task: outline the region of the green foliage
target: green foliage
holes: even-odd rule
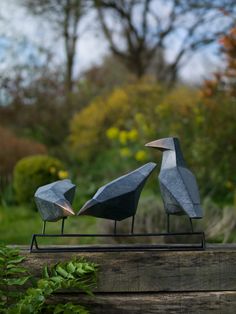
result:
[[[90,295],[92,295],[91,289],[96,286],[97,276],[96,277],[97,267],[94,263],[89,263],[81,259],[63,263],[59,263],[50,268],[46,267],[43,270],[43,278],[38,281],[36,288],[29,288],[24,296],[9,313],[41,313],[45,312],[45,303],[47,298],[55,292],[61,289],[65,289],[76,288]],[[85,314],[88,313],[83,307],[68,303],[63,305],[61,304],[57,305],[53,311],[53,313],[72,313],[73,309],[77,313]],[[63,308],[65,312],[62,312]],[[51,310],[52,306],[50,306]]]
[[[9,248],[4,246],[0,246],[0,312],[4,312],[4,308],[5,310],[9,304],[14,302],[18,296],[20,298],[20,294],[13,289],[26,283],[30,277],[27,273],[27,270],[19,265],[25,258],[19,255],[19,250]]]
[[[36,287],[28,288],[25,294],[13,291],[10,287],[15,286],[24,285],[30,277],[25,275],[26,269],[18,265],[26,258],[20,256],[18,251],[10,248],[2,247],[0,249],[0,292],[1,298],[0,309],[1,313],[13,314],[30,313],[34,314],[41,313],[72,313],[87,314],[89,313],[84,307],[70,303],[53,305],[46,304],[46,300],[55,292],[61,289],[68,289],[75,288],[91,296],[92,296],[92,291],[90,290],[96,286],[98,268],[96,264],[87,262],[83,259],[77,260],[75,259],[69,262],[59,263],[50,267],[44,266],[42,278],[37,281]]]
[[[68,175],[63,164],[57,159],[49,156],[43,155],[38,155],[36,156],[32,156],[21,159],[16,165],[14,169],[13,182],[14,187],[17,201],[21,203],[32,202],[33,196],[36,190],[39,186],[44,185],[53,181],[66,178]]]
[[[161,160],[161,153],[143,147],[146,142],[159,138],[177,135],[180,139],[185,158],[189,166],[196,174],[202,196],[210,196],[219,202],[232,203],[236,188],[236,177],[235,166],[236,160],[235,131],[236,99],[222,93],[210,98],[204,98],[199,90],[179,86],[167,92],[165,88],[159,86],[155,83],[142,81],[138,83],[117,89],[107,97],[98,99],[82,111],[75,115],[71,123],[71,133],[69,138],[72,154],[83,164],[86,160],[91,160],[87,171],[95,171],[93,180],[98,178],[97,172],[110,173],[114,177],[148,160]]]
[[[141,113],[147,118],[155,115],[155,105],[160,102],[164,90],[157,85],[150,82],[140,82],[136,84],[129,85],[123,88],[119,88],[115,90],[107,97],[95,99],[89,106],[74,116],[71,122],[70,127],[71,130],[69,138],[69,142],[72,152],[77,160],[83,161],[92,159],[94,160],[98,153],[102,153],[106,148],[110,148],[111,144],[106,135],[107,130],[110,128],[115,127],[122,131],[130,131],[134,129],[140,128],[140,133],[145,133],[149,132],[149,127],[144,128],[140,126],[138,121],[136,120]]]
[[[79,305],[75,305],[69,302],[70,303],[63,304],[59,304],[54,308],[53,309],[53,313],[56,314],[64,313],[65,314],[72,314],[76,313],[81,314],[89,314],[89,312],[83,307]]]

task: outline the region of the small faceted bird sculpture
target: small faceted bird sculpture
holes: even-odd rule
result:
[[[51,222],[56,221],[62,219],[61,233],[63,234],[64,230],[64,221],[67,217],[75,214],[71,206],[73,201],[76,186],[68,179],[64,179],[66,180],[61,180],[42,186],[38,188],[34,195],[36,204],[42,218],[44,222],[43,229],[43,234],[45,234],[46,220]]]
[[[132,222],[131,233],[133,233],[134,223],[134,219],[136,212],[140,195],[143,188],[147,179],[157,165],[151,162],[129,173],[114,180],[100,188],[93,197],[93,198],[86,203],[79,211],[78,215],[90,215],[96,217],[108,219],[115,221],[114,228],[114,233],[116,233],[116,222],[127,218],[133,216]]]
[[[160,188],[165,210],[167,215],[167,230],[169,233],[169,215],[181,215],[185,214],[189,217],[192,231],[193,233],[192,218],[202,218],[202,211],[197,183],[195,177],[191,171],[186,167],[178,138],[172,137],[168,137],[147,143],[145,146],[158,149],[163,152],[162,162],[159,177]]]

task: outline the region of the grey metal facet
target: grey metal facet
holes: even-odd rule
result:
[[[185,214],[189,216],[189,218],[202,218],[203,212],[200,203],[199,191],[195,177],[191,171],[186,166],[180,146],[178,138],[170,137],[147,143],[145,146],[156,148],[163,152],[162,164],[159,176],[160,189],[165,209],[167,214],[171,214],[180,215]]]
[[[125,175],[120,177],[98,189],[98,190],[91,200],[88,201],[81,209],[77,215],[90,215],[96,217],[120,221],[124,219],[135,215],[140,195],[143,188],[147,179],[156,166],[155,163],[150,162],[139,168]]]
[[[61,180],[39,187],[34,195],[36,204],[41,216],[44,221],[56,221],[60,219],[72,215],[76,215],[71,207],[73,200],[75,192],[76,186],[68,179],[64,179],[66,180]]]

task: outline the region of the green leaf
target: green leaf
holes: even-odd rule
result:
[[[46,265],[43,269],[43,277],[45,278],[49,278],[48,268]]]
[[[86,263],[84,266],[85,270],[88,272],[94,272],[95,270],[94,266],[90,265]]]
[[[63,280],[63,278],[59,276],[54,276],[50,278],[51,280],[52,281],[56,283],[61,283]]]
[[[56,269],[57,273],[58,273],[65,278],[67,278],[69,274],[68,273],[68,272],[59,265],[57,265]]]
[[[7,275],[9,274],[24,273],[27,271],[25,268],[19,267],[15,267],[15,265],[12,265],[14,266],[10,268],[6,271]]]
[[[6,284],[11,286],[14,285],[24,285],[30,277],[31,276],[26,276],[28,277],[14,278],[10,278],[5,280]]]
[[[74,273],[76,269],[76,268],[73,263],[74,262],[69,262],[66,268],[69,273]]]
[[[25,261],[25,257],[21,256],[17,256],[19,257],[10,260],[11,265],[12,264],[16,264],[21,263],[24,259]]]

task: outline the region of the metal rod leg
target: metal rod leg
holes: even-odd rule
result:
[[[44,221],[43,226],[42,233],[45,234],[46,222],[47,221]]]
[[[35,236],[34,240],[36,249],[39,250],[38,244],[36,236]]]
[[[171,232],[170,231],[170,220],[169,216],[171,215],[167,214],[167,233]]]
[[[34,246],[35,240],[35,234],[34,236],[33,234],[30,248],[30,252],[32,252]]]
[[[64,224],[66,217],[65,217],[63,218],[62,219],[61,232],[61,234],[64,234]]]
[[[203,231],[202,236],[202,248],[205,249],[205,234]]]
[[[116,229],[117,225],[117,221],[115,219],[114,226],[114,233],[115,235],[117,230]]]
[[[132,219],[131,234],[133,234],[134,230],[134,224],[135,216],[133,216]]]
[[[193,229],[193,225],[192,220],[193,219],[189,218],[191,227],[192,234],[194,232]]]

